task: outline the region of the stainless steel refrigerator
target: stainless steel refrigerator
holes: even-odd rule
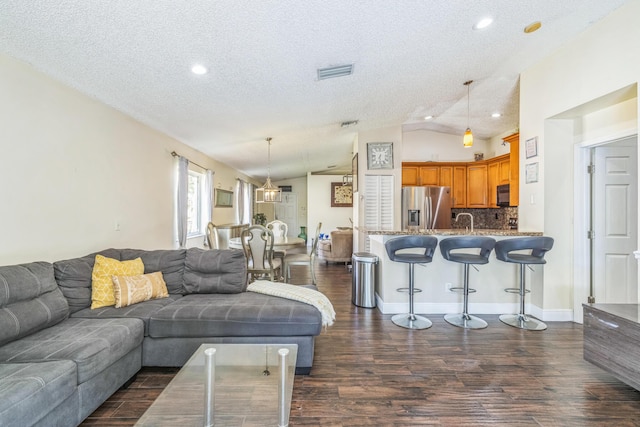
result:
[[[451,229],[451,204],[450,187],[432,186],[408,186],[402,188],[402,230],[441,229]]]

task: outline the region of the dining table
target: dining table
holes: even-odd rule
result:
[[[305,245],[305,240],[299,237],[274,236],[273,249],[275,251],[281,251],[298,247]],[[243,249],[241,237],[229,238],[229,248],[234,249]]]

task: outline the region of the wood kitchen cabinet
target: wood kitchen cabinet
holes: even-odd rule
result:
[[[467,208],[484,208],[488,206],[488,200],[487,196],[488,186],[487,179],[488,181],[488,167],[486,163],[482,164],[475,164],[467,166]]]
[[[403,164],[402,171],[402,186],[414,186],[419,185],[418,181],[419,177],[419,167],[415,166],[404,166]]]
[[[488,173],[487,171],[488,194],[488,207],[497,207],[497,189],[499,178],[499,162],[491,162],[487,164]]]
[[[497,208],[497,185],[510,184],[510,154],[506,154],[489,160],[487,161],[487,167],[488,202],[486,206]]]
[[[519,133],[516,133],[504,139],[505,142],[510,144],[510,177],[509,181],[510,187],[510,206],[518,206],[519,202],[519,161],[520,163],[519,154]]]
[[[408,166],[403,164],[402,171],[402,186],[416,186],[435,185],[439,185],[439,173],[440,167],[436,165],[422,166]]]
[[[466,207],[466,190],[467,184],[466,173],[467,169],[466,165],[458,165],[453,164],[449,165],[444,165],[440,167],[440,178],[439,185],[450,187],[451,203],[451,208],[457,208]]]
[[[509,184],[511,179],[510,176],[511,172],[510,171],[510,155],[505,155],[497,158],[502,158],[498,163],[498,185]]]
[[[419,167],[420,185],[424,186],[431,185],[437,186],[442,184],[439,184],[440,172],[440,167],[436,165],[431,165],[427,166]]]

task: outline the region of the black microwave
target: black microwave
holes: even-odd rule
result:
[[[497,205],[502,207],[511,205],[510,204],[510,185],[508,184],[504,184],[502,185],[498,185],[497,188],[497,194],[496,198],[497,202]]]

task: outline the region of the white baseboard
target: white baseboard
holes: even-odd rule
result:
[[[519,312],[519,304],[515,303],[469,303],[469,313],[474,314],[506,314]],[[568,309],[550,310],[543,310],[536,306],[528,304],[525,307],[525,312],[543,321],[573,321],[573,310]],[[461,303],[417,303],[413,305],[415,314],[437,314],[456,313],[461,311]],[[408,303],[385,303],[376,295],[377,308],[383,314],[390,314],[407,313],[409,309]]]

